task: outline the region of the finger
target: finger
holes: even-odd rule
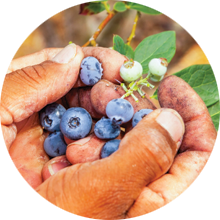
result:
[[[145,188],[128,213],[128,217],[134,217],[148,213],[157,209],[163,206],[171,201],[181,194],[196,178],[200,173],[205,165],[209,157],[215,142],[217,134],[205,105],[203,101],[187,83],[181,79],[175,76],[171,76],[164,79],[159,86],[158,96],[161,106],[176,109],[182,117],[185,123],[185,132],[180,149],[181,153],[177,155],[168,173]]]
[[[61,155],[63,156],[59,156],[52,159],[47,162],[44,166],[42,170],[42,175],[43,181],[44,181],[50,177],[51,176],[58,172],[58,171],[67,167],[71,166],[71,164],[67,159],[65,155]]]
[[[36,113],[30,117],[19,133],[9,149],[9,153],[15,165],[20,173],[29,184],[34,188],[38,187],[42,183],[42,179],[41,172],[44,165],[49,159],[43,148],[43,144],[46,137],[41,126],[39,124],[39,117],[37,113]]]
[[[71,44],[66,47],[55,56],[52,60],[44,62],[34,66],[29,66],[6,75],[2,90],[1,103],[4,108],[9,112],[12,117],[14,122],[18,122],[28,117],[34,113],[38,111],[48,104],[56,101],[63,96],[72,88],[76,81],[78,76],[80,65],[84,55],[80,47],[76,46],[75,44]]]
[[[69,91],[65,97],[65,98],[67,102],[69,107],[77,107],[79,106],[87,110],[90,114],[92,118],[96,119],[100,119],[104,115],[97,113],[92,104],[91,99],[91,91],[92,87],[82,87],[80,88],[74,88]]]
[[[51,177],[38,187],[37,192],[49,201],[53,203],[61,208],[73,213],[86,217],[98,219],[116,219],[125,217],[127,211],[137,198],[146,184],[148,184],[159,177],[166,172],[169,168],[178,149],[178,144],[184,132],[184,126],[181,118],[174,110],[164,109],[158,109],[146,116],[137,126],[124,136],[117,151],[107,158],[88,163],[74,165],[70,167],[60,171]]]
[[[78,92],[79,94],[79,102],[81,107],[87,110],[90,114],[92,118],[96,119],[100,119],[104,116],[101,114],[97,113],[92,104],[91,99],[91,91],[92,87],[82,87],[84,88],[79,88]]]
[[[75,141],[67,146],[66,156],[69,161],[73,164],[88,162],[91,162],[100,159],[101,150],[103,146],[106,142],[105,140],[102,140],[96,137],[93,133],[87,137],[79,140],[77,141]]]
[[[183,118],[186,126],[186,133],[180,150],[182,152],[176,160],[170,171],[170,173],[177,177],[173,183],[178,183],[179,188],[177,188],[176,192],[187,198],[187,204],[182,204],[186,210],[187,206],[191,212],[195,215],[195,211],[194,208],[202,212],[203,207],[219,175],[220,155],[219,149],[220,145],[219,138],[212,122],[211,118],[205,105],[201,98],[197,95],[191,87],[181,79],[174,76],[164,80],[159,91],[159,100],[162,107],[170,107],[177,110]],[[196,205],[193,209],[189,207],[192,203]],[[183,181],[187,184],[182,185]],[[170,196],[173,201],[174,199],[170,194]],[[169,91],[166,89],[169,85]],[[169,187],[168,191],[172,191]]]
[[[39,64],[47,60],[49,60],[51,59],[63,49],[61,48],[47,48],[38,52],[28,55],[12,60],[8,69],[8,73],[12,72],[18,69],[25,68],[23,67]]]
[[[69,107],[78,107],[80,106],[79,99],[79,91],[78,93],[79,89],[77,88],[72,88],[66,95],[65,97],[66,101],[67,102]]]
[[[94,133],[93,134],[93,130],[89,136],[79,140],[71,140],[64,136],[65,141],[68,145],[67,147],[66,156],[71,163],[74,164],[80,163],[91,162],[97,160],[101,158],[101,152],[103,145],[108,141],[106,140],[102,140],[96,137]],[[124,135],[123,131],[121,131],[118,137],[115,138],[120,140],[122,139]],[[95,124],[94,122],[93,126],[93,128]]]
[[[120,68],[124,62],[125,60],[126,62],[127,58],[116,51],[108,48],[98,47],[84,47],[82,48],[85,55],[85,57],[92,56],[98,59],[102,66],[103,70],[103,74],[102,78],[114,83],[118,84],[118,81],[122,82],[123,80],[120,75]],[[79,78],[76,83],[74,87],[80,87],[85,86]]]

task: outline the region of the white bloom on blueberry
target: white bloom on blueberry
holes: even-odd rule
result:
[[[142,76],[143,70],[142,65],[138,62],[131,59],[129,61],[125,61],[123,65],[121,66],[120,71],[120,75],[124,81],[125,80],[127,82],[131,82],[136,80]]]

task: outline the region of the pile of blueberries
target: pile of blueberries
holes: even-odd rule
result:
[[[56,103],[52,103],[43,108],[40,112],[40,121],[43,128],[50,133],[44,143],[44,151],[51,157],[55,157],[65,155],[66,151],[67,145],[64,139],[64,136],[72,140],[78,140],[87,136],[90,132],[92,128],[92,118],[86,109],[79,107],[73,107],[66,109],[60,104]],[[153,111],[149,109],[143,109],[135,113],[132,105],[125,99],[120,98],[118,99],[114,99],[109,102],[106,107],[106,113],[107,117],[104,117],[97,121],[94,127],[94,134],[101,139],[107,140],[101,151],[101,159],[109,156],[119,148],[120,140],[116,139],[119,135],[121,131],[121,125],[131,120],[132,118],[132,126],[135,127],[140,120],[146,115]],[[100,80],[102,75],[102,71],[101,64],[93,57],[87,57],[82,61],[80,75],[82,81],[87,85],[92,86]]]

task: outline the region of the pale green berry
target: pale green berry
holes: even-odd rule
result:
[[[168,64],[166,59],[164,58],[155,58],[150,61],[148,67],[149,65],[149,70],[151,74],[157,78],[158,77],[164,76],[167,71],[167,66]]]
[[[136,80],[142,76],[143,70],[142,66],[139,62],[135,61],[134,62],[131,58],[129,61],[125,61],[123,65],[121,66],[120,71],[120,75],[124,81],[129,82],[135,81]]]

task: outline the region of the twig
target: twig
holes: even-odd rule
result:
[[[99,35],[104,28],[107,24],[114,16],[117,12],[115,11],[110,11],[109,10],[108,15],[102,22],[99,26],[95,33],[93,35],[82,47],[85,47],[90,45],[95,46],[96,46],[96,40]]]
[[[140,16],[141,15],[139,11],[137,11],[137,14],[136,14],[133,26],[131,33],[128,39],[127,38],[127,43],[125,44],[129,45],[130,45],[130,44],[132,40],[135,36],[135,33],[138,20]]]

